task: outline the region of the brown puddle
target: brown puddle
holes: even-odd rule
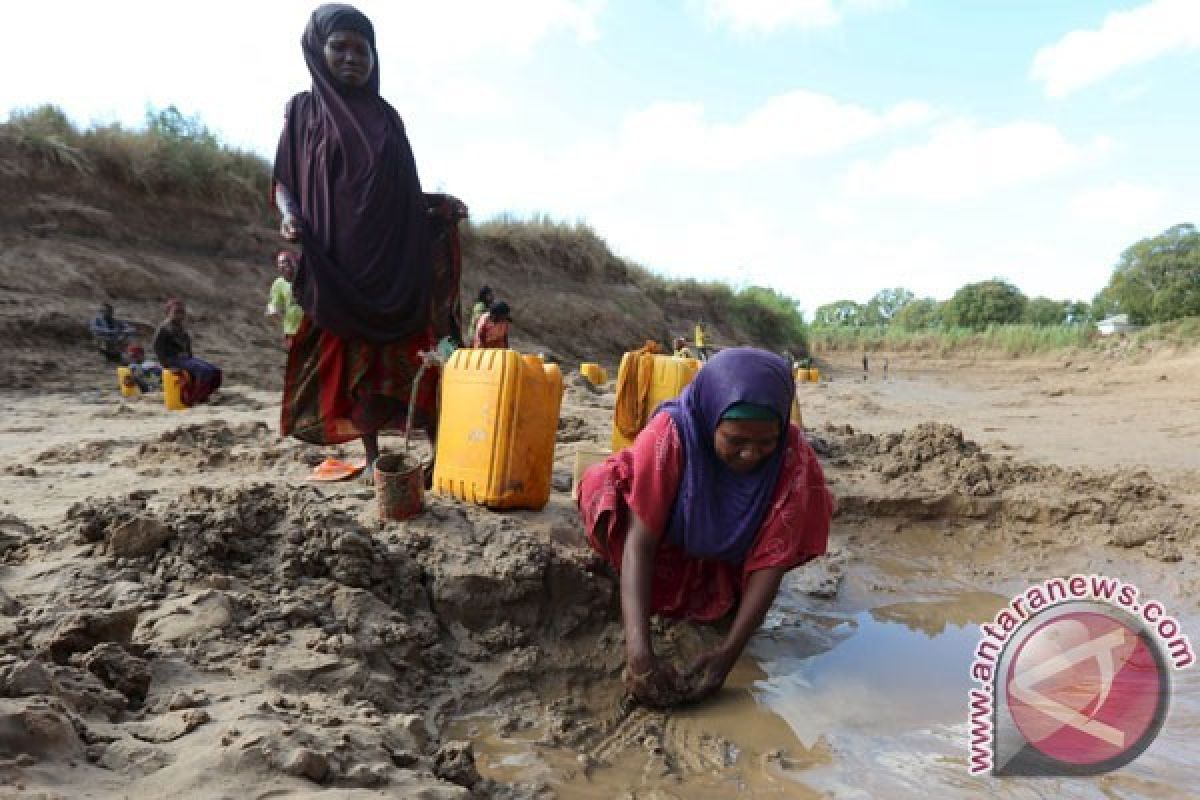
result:
[[[967,698],[971,658],[979,640],[979,629],[1007,600],[1003,595],[939,578],[926,564],[891,556],[851,565],[837,600],[821,600],[785,589],[722,692],[713,702],[664,714],[640,710],[621,718],[611,694],[577,701],[576,720],[595,722],[597,730],[566,743],[546,732],[555,726],[527,710],[532,726],[516,732],[493,716],[477,716],[452,722],[445,734],[473,740],[479,769],[484,776],[529,787],[545,786],[560,798],[668,798],[785,797],[886,798],[977,797],[1162,798],[1184,796],[1200,760],[1194,744],[1200,729],[1200,678],[1194,669],[1176,674],[1172,710],[1158,739],[1145,754],[1119,772],[1092,778],[1001,779],[967,774]],[[1200,631],[1200,621],[1185,621],[1186,630]]]

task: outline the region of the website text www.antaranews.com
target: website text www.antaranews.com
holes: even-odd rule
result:
[[[981,626],[982,635],[971,666],[971,678],[980,685],[969,690],[970,758],[969,772],[980,775],[991,770],[993,758],[991,745],[994,734],[994,690],[997,663],[1013,633],[1024,621],[1046,610],[1062,603],[1096,601],[1106,603],[1123,610],[1143,623],[1146,631],[1156,637],[1173,669],[1180,670],[1191,666],[1195,661],[1192,645],[1175,618],[1169,615],[1163,605],[1156,601],[1143,602],[1138,588],[1119,579],[1100,575],[1074,575],[1069,577],[1049,579],[1026,589],[996,614],[992,622]]]

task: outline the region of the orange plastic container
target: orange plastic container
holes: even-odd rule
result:
[[[164,369],[162,373],[162,379],[164,403],[168,410],[185,410],[189,407],[183,402],[182,395],[183,387],[188,378],[185,371],[172,369]]]
[[[117,381],[120,392],[123,397],[133,397],[140,395],[140,390],[132,375],[131,369],[126,366],[116,368]]]
[[[562,375],[557,365],[546,365],[538,355],[523,355],[511,349],[458,349],[445,366],[442,379],[440,419],[433,481],[436,492],[494,509],[515,508],[541,509],[549,499],[557,428],[563,391]]]
[[[653,376],[643,418],[640,423],[639,429],[644,426],[660,403],[677,397],[694,378],[701,366],[701,362],[695,359],[674,357],[669,355],[655,355]],[[632,444],[632,439],[626,438],[617,427],[614,416],[611,444],[613,453]],[[619,387],[633,353],[627,353],[623,356],[619,369],[617,382]]]

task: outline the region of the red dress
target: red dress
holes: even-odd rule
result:
[[[683,471],[684,453],[678,431],[669,414],[659,413],[645,426],[632,445],[587,470],[581,480],[579,504],[590,545],[619,571],[631,513],[637,516],[659,539],[652,582],[651,613],[702,621],[720,619],[736,605],[747,577],[756,570],[779,566],[791,569],[826,551],[833,502],[816,456],[797,426],[789,426],[787,450],[766,517],[744,562],[739,565],[723,561],[694,557],[664,538]],[[597,537],[597,522],[602,530]]]

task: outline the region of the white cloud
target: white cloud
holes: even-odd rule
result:
[[[482,211],[518,208],[528,212],[528,198],[567,217],[588,213],[596,204],[619,200],[621,196],[706,175],[731,176],[735,185],[744,181],[749,170],[769,168],[778,172],[804,159],[828,156],[890,132],[919,125],[934,114],[929,107],[912,101],[878,111],[807,91],[795,91],[773,97],[741,118],[727,123],[710,121],[701,103],[659,103],[627,115],[616,128],[567,145],[551,146],[530,140],[481,137],[465,143],[460,150],[422,174],[472,198]]]
[[[738,34],[769,34],[785,28],[811,29],[834,26],[840,23],[847,12],[880,10],[902,6],[905,0],[703,0],[704,15],[711,24],[727,26]]]
[[[1100,157],[1110,148],[1110,140],[1100,136],[1087,143],[1071,142],[1053,126],[1034,122],[1016,122],[992,128],[981,128],[972,122],[959,120],[939,126],[926,143],[896,150],[877,162],[859,161],[852,165],[846,177],[846,192],[852,197],[861,199],[904,198],[936,202],[953,202],[982,196],[994,191],[1034,182]]]
[[[1200,48],[1200,3],[1195,0],[1156,0],[1133,9],[1109,14],[1099,29],[1072,31],[1054,44],[1040,49],[1035,56],[1031,71],[1032,78],[1043,83],[1047,94],[1053,97],[1062,97],[1101,80],[1128,66],[1144,63],[1171,53]]]
[[[1082,192],[1069,199],[1067,210],[1072,218],[1084,222],[1138,228],[1161,221],[1165,202],[1165,194],[1160,190],[1149,186],[1130,183],[1120,183]]]
[[[502,55],[525,59],[539,43],[555,34],[566,33],[581,43],[591,43],[599,38],[598,19],[605,6],[605,0],[459,0],[455,2],[431,3],[381,4],[377,16],[381,19],[376,22],[381,48],[395,42],[395,55],[410,63],[452,64],[462,59],[486,55]]]
[[[14,32],[0,51],[0,74],[29,78],[0,81],[0,117],[5,110],[53,102],[81,123],[118,121],[131,126],[141,122],[146,107],[174,104],[186,113],[197,112],[225,141],[272,156],[287,98],[311,84],[300,52],[300,38],[314,5],[287,0],[264,0],[252,3],[215,0],[196,6],[126,0],[92,3],[49,1],[5,7],[6,30]],[[499,114],[513,105],[495,76],[496,68],[530,58],[541,44],[561,36],[584,45],[597,39],[604,0],[460,0],[454,3],[398,4],[368,0],[358,5],[374,22],[379,46],[383,92],[406,118],[414,108],[430,108],[435,115]],[[47,56],[41,31],[49,18],[71,20],[55,30],[53,53]]]
[[[625,121],[620,136],[620,148],[630,157],[649,163],[668,164],[689,169],[725,171],[757,164],[807,158],[836,152],[885,132],[920,124],[933,114],[928,106],[916,102],[903,103],[881,112],[841,102],[829,96],[807,91],[795,91],[770,98],[742,119],[729,124],[706,121],[703,104],[695,103],[660,103],[629,116]]]

